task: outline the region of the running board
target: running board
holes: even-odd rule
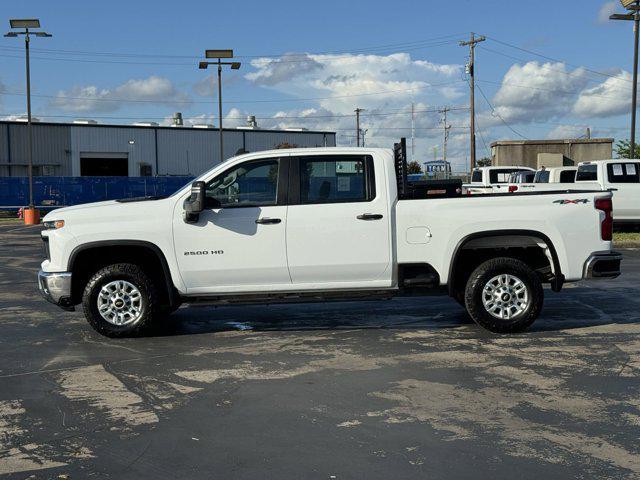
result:
[[[206,295],[182,296],[181,300],[186,303],[193,304],[213,305],[254,304],[302,303],[332,301],[386,300],[392,298],[400,293],[397,289],[387,289],[385,290],[357,290],[345,291],[341,290],[298,292],[276,292],[267,294],[261,293],[235,293],[211,295]]]

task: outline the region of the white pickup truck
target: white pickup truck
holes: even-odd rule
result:
[[[498,167],[496,166],[491,166],[487,167],[480,167],[473,169],[470,182],[462,186],[464,194],[470,195],[500,193],[509,193],[509,183],[512,174],[519,172],[535,172],[535,170],[529,167],[507,166]]]
[[[520,182],[516,181],[512,178],[507,189],[510,193],[518,191],[522,192],[564,190],[574,188],[577,167],[573,166],[566,166],[564,167],[556,167],[544,168],[536,171],[533,176],[533,181]]]
[[[579,189],[612,190],[614,195],[615,209],[613,214],[616,225],[628,223],[640,224],[640,159],[610,159],[579,163],[574,187]]]
[[[80,303],[89,322],[101,334],[114,337],[138,334],[184,303],[272,303],[334,299],[384,298],[440,288],[462,303],[475,322],[494,332],[517,332],[526,328],[538,317],[543,305],[543,282],[558,292],[566,281],[572,282],[588,277],[614,277],[620,274],[621,255],[611,251],[611,192],[579,191],[560,193],[466,196],[440,197],[426,193],[405,181],[406,162],[387,149],[333,147],[266,151],[241,155],[221,163],[169,197],[110,201],[62,208],[45,215],[42,236],[47,257],[38,275],[40,291],[49,301],[70,310]]]

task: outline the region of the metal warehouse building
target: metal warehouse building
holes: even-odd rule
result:
[[[104,125],[92,123],[68,124],[37,122],[33,124],[33,176],[196,176],[220,162],[218,130],[208,126],[204,128],[176,126],[159,126],[154,124],[136,125]],[[250,152],[272,149],[284,143],[304,147],[336,146],[335,132],[311,131],[302,129],[280,130],[266,130],[253,127],[223,128],[224,159],[234,156],[240,149]],[[27,176],[27,126],[25,122],[15,122],[1,121],[0,126],[0,176],[10,177]]]

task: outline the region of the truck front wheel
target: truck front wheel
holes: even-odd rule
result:
[[[107,266],[101,269],[90,278],[84,290],[83,297],[83,308],[85,316],[92,327],[101,334],[110,337],[125,337],[138,335],[153,322],[156,317],[161,314],[160,300],[156,286],[140,267],[134,264],[121,263]]]
[[[521,332],[531,325],[539,315],[542,308],[544,295],[541,282],[536,273],[522,261],[507,257],[501,257],[486,261],[476,268],[469,278],[465,290],[465,306],[472,319],[481,326],[495,333],[510,333]]]

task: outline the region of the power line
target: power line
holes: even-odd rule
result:
[[[514,56],[489,48],[485,46],[481,46],[477,47],[484,51],[487,51],[510,59],[515,60],[522,62],[528,62],[529,60]],[[580,68],[586,73],[591,73],[581,67],[580,67],[572,72],[568,72],[564,70],[552,67],[547,64],[544,68],[548,70],[560,73],[570,77],[574,77],[578,75]],[[599,81],[594,78],[587,78],[586,80],[589,82]],[[614,90],[624,92],[624,90],[616,89],[611,89]],[[538,74],[543,74],[544,72],[539,71]]]
[[[503,86],[503,85],[532,90],[546,91],[560,94],[569,95],[573,95],[580,94],[584,93],[584,90],[577,91],[575,90],[553,89],[538,87],[527,85],[518,84],[509,82],[502,82],[487,80],[480,80],[479,78],[478,82],[498,85]],[[587,95],[596,97],[607,98],[612,98],[617,99],[620,98],[612,95],[605,95],[593,93],[587,93]]]
[[[478,84],[478,89],[489,107],[490,107],[492,114],[493,115],[497,116],[507,128],[517,135],[526,140],[528,138],[520,133],[509,125],[504,119],[495,109],[484,93],[480,86]]]
[[[359,97],[366,96],[383,95],[393,93],[409,92],[446,85],[450,85],[461,82],[460,80],[451,81],[431,84],[427,84],[423,86],[406,89],[393,90],[353,94],[319,97],[269,100],[229,100],[222,102],[228,104],[263,103],[275,103],[294,102]],[[179,100],[138,99],[120,98],[107,98],[81,97],[62,95],[32,94],[32,96],[44,98],[49,98],[63,100],[86,100],[98,102],[121,102],[171,104],[209,104],[211,101]],[[2,95],[20,96],[24,96],[26,93],[17,93],[3,92]]]
[[[426,39],[357,48],[316,52],[295,53],[289,52],[265,54],[241,55],[236,55],[235,58],[278,58],[287,55],[336,55],[345,53],[364,52],[385,49],[420,47],[435,42],[435,45],[446,43],[456,43],[455,38],[459,37],[461,33],[447,34]],[[66,54],[71,55],[80,55],[105,56],[127,58],[153,58],[200,59],[202,56],[194,55],[187,55],[129,52],[114,52],[96,51],[53,49],[33,49],[34,52]],[[19,50],[14,47],[0,47],[7,50]]]
[[[591,73],[631,83],[631,80],[623,79],[611,74],[606,73],[580,66],[561,60],[538,53],[534,51],[523,48],[497,39],[489,36],[486,36],[488,39],[511,48],[519,50],[523,52],[543,58],[550,61],[564,63],[575,68],[582,68]]]

